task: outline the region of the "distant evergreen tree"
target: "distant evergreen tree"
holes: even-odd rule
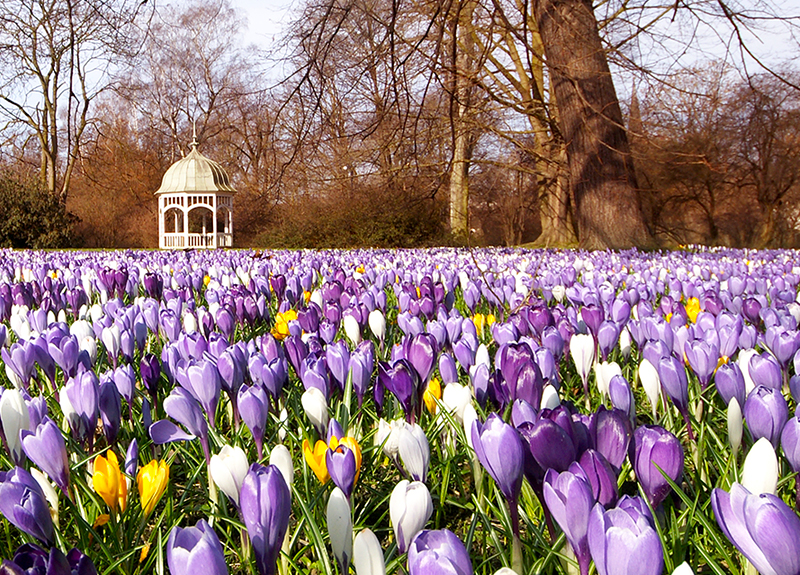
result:
[[[74,217],[67,213],[64,206],[55,195],[49,193],[34,179],[22,179],[11,173],[0,173],[0,247],[41,249],[48,248],[62,248],[70,246]]]

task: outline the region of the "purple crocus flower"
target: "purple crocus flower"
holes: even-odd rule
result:
[[[53,537],[54,533],[51,515],[42,489],[30,473],[20,467],[16,467],[9,472],[0,472],[0,512],[11,523],[21,530],[49,546],[53,544]]]
[[[581,456],[577,463],[570,466],[570,470],[575,472],[575,465],[579,466],[583,474],[591,486],[594,499],[605,507],[608,507],[615,504],[618,496],[617,481],[617,475],[610,464],[601,453],[592,449],[587,449]]]
[[[384,388],[389,390],[398,400],[402,405],[407,418],[413,418],[417,399],[418,378],[417,373],[406,360],[399,360],[390,365],[384,361],[379,363],[378,383]]]
[[[171,530],[167,544],[166,551],[168,565],[171,574],[178,575],[195,575],[199,573],[211,575],[227,575],[228,571],[223,548],[214,530],[204,519],[200,519],[194,527],[183,528],[176,526]]]
[[[45,417],[43,421],[37,426],[34,432],[26,430],[21,431],[22,448],[29,459],[48,475],[64,493],[68,493],[69,481],[69,463],[64,438],[59,428],[49,417]]]
[[[136,477],[137,473],[139,452],[137,439],[135,438],[131,440],[131,441],[126,452],[125,463],[125,473],[131,477]]]
[[[327,361],[327,365],[334,380],[340,389],[344,389],[347,379],[350,360],[350,352],[346,342],[342,339],[328,345],[325,351],[325,357]]]
[[[274,575],[277,571],[277,559],[288,527],[291,510],[291,495],[285,480],[278,467],[273,464],[265,467],[253,462],[244,480],[240,492],[240,503],[243,521],[247,529],[255,554],[258,571],[262,575]]]
[[[575,553],[582,575],[588,575],[591,559],[588,546],[588,524],[591,511],[595,502],[591,486],[585,478],[578,474],[567,471],[559,473],[551,469],[546,472],[544,482],[544,499],[552,516],[561,528]]]
[[[34,544],[26,543],[19,547],[15,553],[13,561],[4,560],[0,568],[0,573],[11,575],[37,575],[41,574],[54,575],[70,574],[75,575],[97,575],[96,569],[91,559],[75,547],[65,556],[61,550],[56,547],[52,547],[49,552]]]
[[[731,399],[735,397],[740,406],[743,405],[746,398],[746,389],[744,376],[740,368],[736,362],[731,362],[722,365],[718,368],[714,378],[717,391],[725,404],[728,405]]]
[[[787,370],[788,364],[800,347],[800,332],[793,330],[787,330],[780,326],[772,326],[767,329],[764,338],[766,344],[777,360],[783,370]]]
[[[21,384],[24,389],[28,389],[37,354],[35,345],[27,341],[22,340],[11,345],[10,350],[3,347],[0,351],[0,355],[8,370],[18,377]]]
[[[640,426],[634,431],[630,454],[636,476],[653,508],[658,506],[670,492],[671,487],[662,474],[662,471],[676,483],[683,472],[684,455],[682,447],[677,437],[662,427],[656,426]]]
[[[473,575],[473,570],[469,555],[463,543],[455,534],[447,529],[440,530],[423,530],[412,540],[408,553],[408,569],[409,575]]]
[[[608,356],[616,345],[619,339],[620,334],[620,330],[616,323],[609,321],[603,321],[598,329],[597,336],[598,346],[600,350],[602,361],[606,361]]]
[[[326,464],[328,472],[334,484],[339,487],[349,500],[355,484],[356,471],[357,473],[355,455],[349,447],[343,444],[339,444],[335,449],[328,449],[326,452]]]
[[[299,375],[305,389],[313,387],[319,389],[325,397],[329,397],[330,375],[325,357],[310,352],[301,362]]]
[[[359,408],[362,405],[364,396],[367,392],[369,385],[371,381],[375,358],[374,351],[374,343],[370,340],[363,340],[356,348],[350,356],[349,367],[348,367],[352,381],[353,387],[358,398]]]
[[[782,431],[789,415],[788,404],[780,391],[760,385],[758,385],[750,392],[744,405],[743,411],[747,425],[754,442],[762,437],[767,438],[776,450],[779,444]]]
[[[686,371],[681,361],[673,356],[662,357],[656,364],[661,385],[681,414],[686,422],[689,438],[692,439],[693,437],[688,411],[688,381]]]
[[[120,428],[121,418],[121,400],[120,395],[114,382],[107,380],[99,386],[99,395],[98,406],[103,428],[107,443],[110,445],[114,443]]]
[[[524,447],[518,432],[515,428],[503,422],[502,418],[493,412],[482,426],[478,420],[474,421],[470,432],[473,447],[478,458],[482,465],[495,480],[509,505],[514,533],[518,535],[518,515],[517,504],[521,489],[523,473]]]
[[[588,529],[588,545],[599,575],[627,575],[634,573],[641,575],[660,575],[663,570],[663,548],[659,537],[648,515],[641,512],[639,507],[632,505],[614,508],[606,511],[599,502],[591,512]]]
[[[67,415],[68,422],[74,435],[81,443],[93,438],[97,420],[99,405],[99,383],[96,374],[91,371],[85,371],[68,380],[62,391],[72,408],[73,412]]]
[[[158,384],[161,374],[161,366],[157,358],[154,354],[148,353],[142,357],[140,364],[140,375],[145,388],[152,398],[155,400],[158,392]]]
[[[432,334],[420,333],[404,341],[404,347],[405,357],[418,375],[419,381],[423,384],[427,383],[433,370],[435,360],[438,347],[435,337]]]
[[[572,435],[554,421],[541,415],[534,424],[522,424],[519,429],[520,433],[536,463],[543,470],[552,468],[558,471],[566,471],[570,464],[576,460],[577,450]]]
[[[684,347],[684,353],[690,366],[697,376],[704,390],[706,388],[717,366],[719,359],[719,350],[717,345],[713,345],[706,341],[702,340],[694,340],[688,342]]]
[[[178,421],[189,430],[188,434],[172,422],[166,419],[155,422],[149,426],[149,433],[154,443],[161,444],[176,441],[185,441],[200,437],[207,464],[210,460],[210,456],[208,444],[208,425],[198,402],[189,392],[182,388],[175,388],[164,401],[164,408],[167,415]]]
[[[591,417],[590,432],[591,442],[594,448],[604,456],[618,474],[626,457],[631,436],[631,429],[630,420],[625,413],[617,409],[608,410],[602,405],[597,412]]]
[[[217,367],[210,361],[202,360],[197,363],[189,365],[184,371],[179,369],[177,378],[180,385],[192,394],[205,411],[211,428],[215,428],[215,415],[221,389],[221,384]]]
[[[740,484],[734,482],[729,493],[719,488],[714,489],[711,495],[711,502],[718,525],[726,536],[741,553],[764,575],[795,575],[800,572],[800,517],[778,497],[769,493],[752,494]]]
[[[262,387],[256,385],[249,387],[246,385],[242,385],[239,390],[238,397],[238,405],[241,416],[251,433],[257,449],[258,458],[260,461],[263,451],[263,439],[269,408],[269,399],[266,393]]]

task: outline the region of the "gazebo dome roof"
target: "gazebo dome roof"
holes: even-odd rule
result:
[[[230,183],[230,178],[223,168],[217,163],[202,155],[197,149],[197,140],[191,143],[192,149],[188,155],[173,164],[164,174],[160,188],[154,193],[158,195],[168,193],[195,192],[216,193],[221,192],[233,194],[235,190]]]

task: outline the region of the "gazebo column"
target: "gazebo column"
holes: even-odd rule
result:
[[[163,250],[165,241],[164,237],[165,231],[165,223],[164,219],[165,217],[164,204],[163,197],[158,197],[158,220],[159,248]]]
[[[188,207],[187,196],[184,195],[182,202],[185,207],[183,214],[184,225],[183,230],[183,235],[184,239],[183,246],[185,248],[189,247],[189,212]]]
[[[216,249],[218,246],[218,239],[217,232],[218,234],[217,223],[217,196],[215,193],[212,197],[212,230],[213,234],[212,241],[212,248]]]

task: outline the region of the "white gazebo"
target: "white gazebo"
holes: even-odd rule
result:
[[[233,247],[232,213],[234,189],[227,174],[220,165],[199,153],[197,139],[194,138],[188,155],[172,165],[163,176],[162,183],[156,194],[159,202],[159,248],[166,249]]]

